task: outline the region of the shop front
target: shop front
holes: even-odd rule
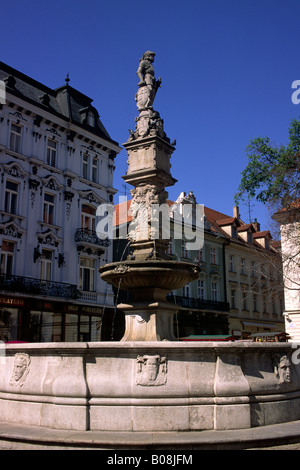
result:
[[[22,341],[27,342],[67,342],[90,341],[101,341],[103,332],[102,324],[103,320],[104,308],[87,305],[74,304],[63,302],[21,298],[5,296],[0,296],[0,340],[6,342]]]

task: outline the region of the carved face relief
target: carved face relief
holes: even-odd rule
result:
[[[166,377],[167,369],[167,361],[166,357],[161,357],[158,355],[151,356],[147,355],[142,356],[138,356],[137,361],[137,385],[148,386],[158,386],[166,384],[167,375]]]
[[[287,355],[284,355],[280,356],[275,356],[274,359],[274,372],[277,379],[279,379],[279,384],[286,383],[291,383],[292,379],[291,378],[291,364],[289,359]]]
[[[13,385],[17,385],[22,386],[25,381],[26,378],[29,371],[30,359],[29,355],[25,353],[16,353],[14,361],[14,365],[12,375],[10,381],[10,385],[15,386]]]

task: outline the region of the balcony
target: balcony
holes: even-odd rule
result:
[[[101,250],[104,254],[104,248],[105,248],[111,245],[111,241],[107,238],[103,240],[98,237],[96,232],[95,231],[83,228],[80,228],[76,230],[75,234],[74,239],[77,244],[78,251],[82,251],[84,248],[88,248],[90,247],[95,249],[96,248],[100,247],[103,249]]]
[[[197,310],[211,310],[229,312],[230,308],[229,303],[225,302],[209,300],[203,300],[196,298],[191,298],[187,297],[168,294],[167,299],[168,301],[176,304],[182,307]]]
[[[38,279],[12,275],[0,274],[0,291],[11,292],[30,295],[48,297],[56,297],[68,299],[76,299],[80,298],[80,293],[76,285],[51,281],[42,281]]]

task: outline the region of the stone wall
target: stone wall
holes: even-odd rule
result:
[[[56,343],[16,344],[7,346],[0,371],[0,415],[2,421],[70,430],[163,431],[225,429],[239,429],[285,422],[300,419],[300,366],[293,361],[296,351],[290,343],[229,343],[147,342],[112,343]]]

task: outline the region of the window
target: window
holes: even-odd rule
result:
[[[29,337],[31,342],[46,342],[61,341],[61,330],[62,318],[61,314],[57,314],[53,312],[37,311],[31,310],[29,318]]]
[[[277,311],[277,303],[275,298],[272,298],[272,311],[273,315],[276,315]]]
[[[234,272],[235,271],[234,260],[234,255],[230,255],[229,261],[230,263],[230,272]]]
[[[212,247],[210,249],[210,260],[211,264],[217,264],[217,255],[216,248]]]
[[[253,308],[254,312],[257,312],[258,310],[258,299],[257,294],[253,294]]]
[[[181,249],[181,255],[183,258],[187,258],[187,253],[186,244],[185,240],[182,240]]]
[[[232,227],[232,237],[236,239],[238,238],[237,234],[238,236],[237,228],[234,224]]]
[[[43,281],[49,281],[51,280],[52,262],[52,251],[43,249],[42,251],[41,258],[41,268],[40,279]]]
[[[89,156],[88,154],[84,154],[83,157],[82,170],[82,174],[85,179],[88,179],[89,173]]]
[[[173,240],[171,237],[169,242],[168,249],[168,254],[172,255],[173,253]]]
[[[95,221],[96,209],[90,206],[86,205],[82,205],[81,222],[81,228],[86,230],[87,231],[95,231]]]
[[[18,188],[18,184],[11,181],[7,181],[6,183],[5,198],[5,211],[9,213],[16,214],[17,208]]]
[[[19,312],[19,308],[9,308],[8,306],[0,307],[0,322],[1,326],[0,333],[0,339],[6,341],[10,341],[17,340],[18,338]]]
[[[183,296],[189,298],[190,296],[190,286],[188,283],[187,285],[183,287]]]
[[[214,301],[218,301],[219,294],[218,293],[218,283],[216,281],[212,281],[212,300]]]
[[[98,182],[98,160],[95,156],[92,161],[92,181],[94,182]]]
[[[48,139],[47,148],[47,164],[54,167],[56,166],[57,145],[57,144],[55,141]]]
[[[204,300],[205,298],[205,287],[204,280],[198,280],[197,283],[198,298],[201,300]]]
[[[55,196],[51,195],[52,194],[45,193],[44,196],[43,216],[43,222],[49,224],[53,224],[54,222],[54,212],[55,200]]]
[[[242,258],[241,261],[241,274],[245,275],[246,273],[246,262],[245,258]]]
[[[80,270],[79,285],[79,289],[85,291],[93,291],[94,289],[94,279],[95,265],[95,261],[90,259],[85,258],[81,258],[80,261]]]
[[[233,288],[231,291],[231,307],[232,309],[236,309],[236,292]]]
[[[22,128],[21,126],[14,123],[11,124],[10,139],[10,148],[12,151],[20,153],[21,151],[21,140]]]
[[[11,275],[13,272],[13,263],[15,248],[15,244],[12,242],[4,240],[2,240],[1,257],[0,273],[2,274]]]
[[[247,294],[244,290],[242,293],[242,306],[243,310],[247,310]]]
[[[95,127],[95,118],[94,113],[90,112],[88,114],[88,125],[92,127]]]
[[[203,249],[199,249],[201,250],[198,250],[198,261],[200,262],[204,262],[204,253]]]
[[[254,261],[252,261],[251,266],[251,277],[255,277],[256,267],[256,265]]]

